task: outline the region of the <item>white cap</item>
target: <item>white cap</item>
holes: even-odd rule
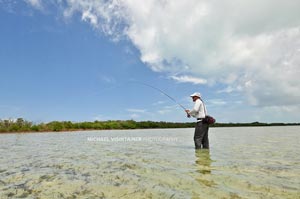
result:
[[[191,95],[189,96],[191,97],[195,97],[196,96],[200,98],[201,98],[201,94],[198,92],[196,92]]]

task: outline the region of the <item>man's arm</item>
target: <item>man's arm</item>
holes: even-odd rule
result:
[[[201,101],[199,100],[198,99],[195,103],[195,104],[192,110],[186,110],[187,114],[190,116],[197,117],[195,116],[199,113],[200,109]]]

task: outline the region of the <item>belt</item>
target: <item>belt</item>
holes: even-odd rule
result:
[[[201,122],[204,118],[197,118],[197,122]]]

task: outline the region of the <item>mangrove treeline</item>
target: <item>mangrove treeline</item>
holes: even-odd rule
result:
[[[0,133],[9,132],[36,132],[59,131],[66,131],[89,130],[97,130],[120,129],[140,129],[163,128],[190,128],[195,126],[194,122],[183,123],[175,122],[166,122],[162,121],[158,122],[152,121],[145,121],[123,120],[95,121],[93,122],[82,122],[60,121],[54,121],[47,123],[41,123],[37,124],[26,120],[22,118],[19,118],[15,120],[0,120]],[[216,123],[210,127],[228,127],[251,126],[273,126],[296,125],[300,125],[300,123],[266,123],[255,122],[251,123]]]
[[[194,123],[182,123],[164,122],[142,121],[138,122],[133,120],[113,120],[105,121],[83,122],[59,121],[54,121],[47,123],[43,123],[35,124],[31,122],[27,121],[22,118],[19,118],[15,120],[0,120],[0,132],[35,132],[58,131],[65,131],[88,130],[97,130],[120,129],[136,129],[159,128],[183,128],[194,127]]]

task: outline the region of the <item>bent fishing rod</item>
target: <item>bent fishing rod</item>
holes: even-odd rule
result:
[[[136,83],[144,85],[158,91],[166,96],[174,102],[179,106],[185,111],[186,109],[184,106],[179,103],[172,97],[160,89],[148,84],[141,82],[137,81],[133,81],[133,83]]]

